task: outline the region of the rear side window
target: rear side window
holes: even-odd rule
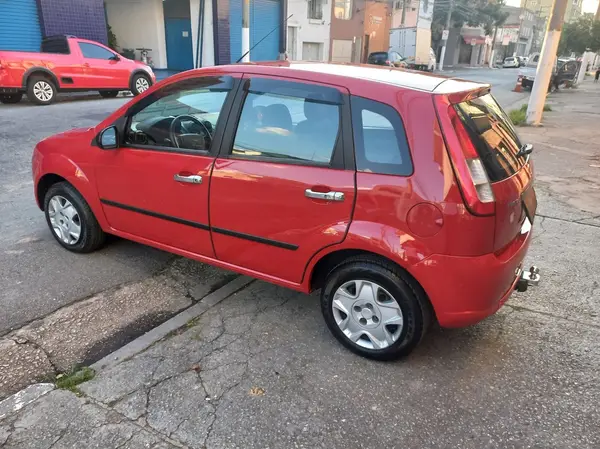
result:
[[[412,174],[413,169],[406,137],[402,121],[397,111],[391,106],[378,102],[360,97],[353,96],[351,101],[356,163],[358,171],[385,174],[405,176]]]
[[[521,143],[515,129],[510,120],[490,93],[483,96],[460,103],[455,106],[456,111],[481,159],[491,182],[500,181],[509,177],[516,173],[524,164],[526,159],[515,157],[521,147]]]
[[[42,41],[41,50],[42,53],[69,54],[70,52],[68,41],[64,38],[61,39],[57,38],[52,39],[47,39]]]

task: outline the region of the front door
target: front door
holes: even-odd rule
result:
[[[104,46],[88,42],[80,42],[78,43],[83,59],[84,87],[89,88],[105,89],[110,88],[126,89],[129,85],[129,79],[131,68],[128,64],[122,62],[119,56]]]
[[[165,18],[166,44],[168,69],[182,71],[188,70],[193,68],[193,52],[191,26],[191,22],[189,18]]]
[[[235,83],[233,76],[206,76],[186,79],[166,86],[134,105],[127,119],[123,146],[115,150],[100,151],[96,164],[97,187],[107,221],[112,228],[141,239],[147,243],[158,243],[199,255],[214,257],[209,231],[208,200],[211,170],[231,99],[230,93]]]
[[[240,117],[238,122],[230,120],[219,156],[215,163],[211,180],[210,217],[213,242],[217,258],[223,261],[291,282],[300,283],[307,263],[315,253],[325,247],[342,241],[350,222],[355,194],[355,170],[345,168],[344,151],[352,148],[343,129],[350,121],[340,119],[348,105],[345,89],[260,76],[244,75],[249,81],[247,88],[239,92],[231,117]]]

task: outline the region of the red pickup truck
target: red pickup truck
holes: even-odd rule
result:
[[[127,59],[100,43],[71,36],[58,36],[43,39],[40,53],[28,52],[0,51],[0,102],[7,104],[19,102],[25,92],[30,102],[41,105],[51,104],[55,99],[58,92],[83,91],[97,90],[103,98],[117,97],[119,91],[130,90],[135,96],[148,89],[155,81],[155,76],[151,68],[142,62]]]

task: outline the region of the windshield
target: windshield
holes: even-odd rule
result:
[[[522,145],[514,127],[510,120],[491,94],[487,94],[480,97],[457,104],[455,108],[473,143],[486,169],[488,176],[492,182],[503,180],[511,176],[519,170],[525,162],[526,158],[520,158],[516,156]]]

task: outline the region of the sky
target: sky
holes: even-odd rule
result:
[[[583,0],[583,4],[582,11],[584,13],[595,13],[597,9],[598,5],[598,0]],[[519,7],[521,2],[519,1],[521,0],[506,0],[506,4]]]

